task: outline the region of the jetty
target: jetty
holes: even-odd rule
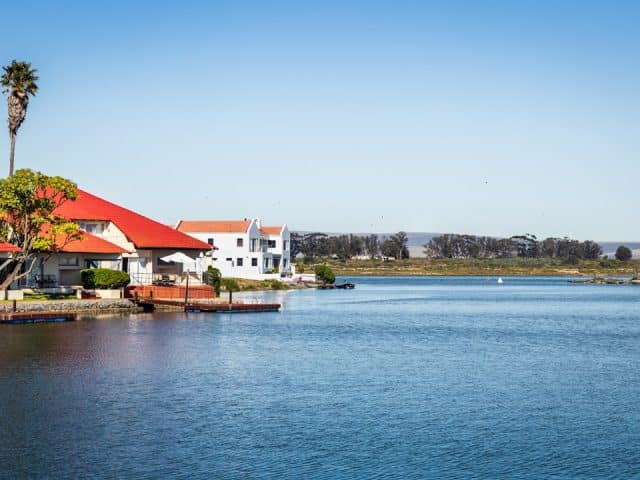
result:
[[[146,312],[152,312],[158,307],[173,307],[191,313],[204,313],[208,312],[223,313],[246,313],[269,312],[276,312],[280,310],[282,304],[272,303],[232,303],[210,302],[186,302],[177,300],[146,298],[137,298],[136,303]]]
[[[70,312],[9,312],[0,314],[0,324],[26,324],[49,323],[67,322],[76,320],[76,313]]]

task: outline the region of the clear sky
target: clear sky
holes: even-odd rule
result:
[[[640,240],[638,213],[640,166],[640,2],[634,1],[345,1],[147,1],[40,1],[3,3],[0,33],[0,64],[15,59],[31,61],[40,73],[40,94],[32,101],[17,140],[16,164],[71,178],[83,188],[159,220],[260,217],[268,224],[287,223],[292,229],[354,232],[425,231],[507,235],[522,233],[604,240]],[[9,151],[8,134],[0,135],[0,153]]]

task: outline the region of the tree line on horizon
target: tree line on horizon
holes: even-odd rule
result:
[[[446,234],[432,238],[424,247],[424,253],[429,258],[501,258],[510,257],[533,258],[557,258],[562,260],[577,259],[598,259],[602,254],[602,247],[592,240],[580,241],[568,238],[556,238],[550,237],[540,240],[534,235],[529,233],[505,238],[498,238],[459,234]]]
[[[409,259],[408,237],[405,232],[401,231],[387,237],[374,234],[366,235],[347,234],[331,236],[325,233],[317,232],[303,234],[294,232],[291,233],[291,254],[294,259],[300,254],[306,257],[331,257],[345,260],[357,257],[367,256],[371,259],[379,257]]]
[[[506,238],[460,234],[445,234],[436,236],[423,246],[425,257],[437,259],[479,259],[519,257],[524,258],[550,258],[570,262],[582,260],[594,260],[600,258],[603,253],[602,247],[596,242],[591,240],[581,241],[566,237],[562,238],[550,237],[540,240],[535,235],[527,233]],[[339,235],[330,235],[320,232],[291,234],[291,252],[293,259],[300,254],[306,257],[349,259],[356,257],[408,259],[409,255],[407,234],[402,231],[390,236],[345,234]],[[631,259],[632,253],[627,246],[619,246],[614,257],[623,261]]]
[[[571,262],[582,260],[592,260],[599,259],[603,253],[602,247],[596,242],[591,240],[579,241],[567,237],[561,238],[550,237],[540,240],[535,235],[527,233],[506,238],[499,238],[459,234],[446,234],[432,238],[424,247],[424,253],[429,258],[472,259],[516,257],[525,258],[551,258]],[[632,259],[632,251],[627,247],[621,244],[615,252],[615,259],[625,261]]]

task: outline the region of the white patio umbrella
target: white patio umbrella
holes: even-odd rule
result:
[[[161,258],[162,261],[167,262],[179,263],[187,265],[191,265],[195,267],[196,260],[190,257],[182,252],[176,252],[172,254]]]

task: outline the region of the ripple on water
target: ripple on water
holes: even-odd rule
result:
[[[0,418],[2,477],[271,478],[627,478],[640,476],[640,325],[637,312],[640,288],[569,285],[564,279],[506,279],[502,286],[487,278],[357,278],[354,291],[294,291],[280,297],[286,306],[281,313],[230,315],[145,314],[85,320],[66,325],[0,326],[0,399],[5,411]]]

